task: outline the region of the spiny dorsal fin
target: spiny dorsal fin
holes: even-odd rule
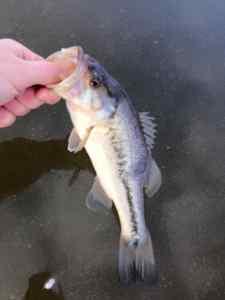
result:
[[[151,115],[147,112],[140,112],[139,115],[140,120],[143,131],[145,138],[147,144],[150,150],[153,148],[154,144],[155,137],[156,133],[156,125],[154,122],[154,118],[150,116]]]

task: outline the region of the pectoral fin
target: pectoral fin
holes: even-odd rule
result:
[[[157,193],[161,185],[162,181],[161,171],[160,170],[155,161],[151,157],[151,163],[147,171],[146,178],[146,183],[144,187],[147,197],[153,197],[155,193]]]
[[[86,199],[86,205],[90,210],[97,211],[101,211],[106,209],[109,210],[112,208],[112,201],[106,194],[101,185],[97,176],[96,177],[92,187]]]
[[[77,133],[75,128],[74,127],[69,137],[68,144],[68,148],[67,146],[68,151],[76,153],[82,150],[84,147],[87,141],[93,127],[91,127],[87,129],[83,137],[81,139]]]
[[[80,138],[77,133],[75,128],[74,127],[70,134],[68,141],[68,146],[67,148],[69,152],[78,152],[78,150],[76,150],[80,148],[79,146],[81,142]]]

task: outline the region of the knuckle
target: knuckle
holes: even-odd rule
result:
[[[16,41],[12,39],[8,38],[3,38],[5,39],[1,39],[0,42],[2,44],[13,45],[17,45],[20,44]]]

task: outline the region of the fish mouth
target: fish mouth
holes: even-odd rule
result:
[[[47,61],[52,62],[63,65],[63,64],[67,63],[71,63],[73,67],[73,71],[72,72],[69,76],[65,77],[61,77],[61,81],[60,82],[56,84],[50,85],[48,87],[54,90],[56,94],[63,97],[68,91],[74,87],[74,86],[86,71],[86,55],[83,50],[82,47],[78,46],[74,46],[69,48],[63,49],[52,54],[47,58]]]

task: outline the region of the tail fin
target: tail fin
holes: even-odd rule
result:
[[[156,283],[158,276],[157,269],[155,263],[154,255],[151,238],[149,232],[147,232],[145,241],[140,240],[137,238],[128,241],[121,235],[120,241],[119,260],[119,270],[120,280],[124,283],[129,283],[134,282],[143,281],[151,283]]]

